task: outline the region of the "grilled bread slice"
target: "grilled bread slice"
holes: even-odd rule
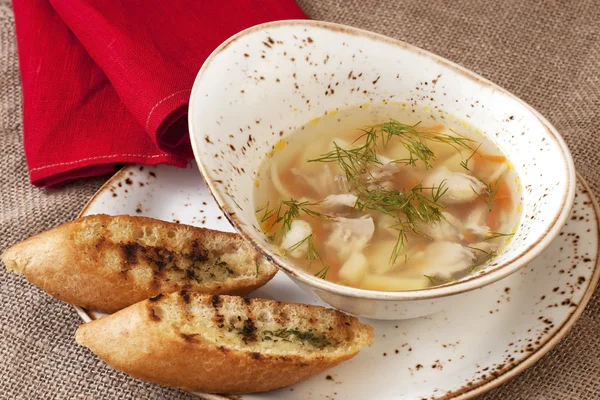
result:
[[[371,345],[373,340],[372,327],[338,311],[322,307],[232,296],[206,295],[182,291],[140,302],[116,313],[78,327],[76,341],[89,349],[114,368],[139,379],[181,389],[209,393],[237,394],[271,390],[303,381],[356,355],[362,346]]]
[[[142,217],[124,216],[92,215],[75,220],[30,238],[9,248],[1,257],[8,270],[24,274],[30,282],[58,299],[93,310],[111,313],[158,294],[174,292],[182,289],[213,294],[235,294],[244,295],[268,282],[278,270],[237,234],[216,231]]]

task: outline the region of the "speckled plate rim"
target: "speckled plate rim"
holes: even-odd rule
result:
[[[582,296],[581,300],[557,330],[554,335],[549,337],[527,356],[511,368],[495,378],[467,388],[461,392],[456,392],[442,399],[447,400],[462,400],[473,399],[511,380],[542,358],[564,338],[584,311],[600,280],[600,240],[599,240],[594,271]],[[82,217],[91,206],[95,204],[100,195],[107,191],[131,170],[133,170],[138,166],[130,165],[124,167],[107,180],[90,199],[76,217]],[[589,194],[596,224],[596,234],[600,239],[600,209],[598,202],[586,181],[577,171],[576,173],[577,180]],[[73,306],[80,318],[86,323],[96,319],[94,315],[81,307]],[[230,400],[240,398],[220,395],[210,395],[205,394],[197,396],[206,400]]]
[[[566,143],[560,134],[550,122],[530,105],[507,90],[466,68],[440,56],[400,40],[373,32],[345,25],[323,21],[307,20],[283,20],[256,25],[231,36],[212,52],[202,65],[195,79],[190,96],[188,118],[191,142],[191,146],[201,174],[212,196],[224,215],[239,233],[260,252],[268,256],[276,266],[290,276],[317,289],[344,296],[374,300],[387,300],[398,301],[434,299],[467,292],[496,282],[516,272],[537,257],[559,234],[566,222],[574,203],[576,188],[576,173],[573,159]],[[346,33],[350,36],[361,36],[377,41],[381,41],[428,58],[441,65],[460,74],[473,81],[498,91],[520,104],[540,122],[560,148],[568,171],[567,188],[562,198],[562,204],[547,232],[514,258],[489,270],[485,269],[475,275],[469,276],[457,281],[429,288],[399,292],[390,292],[355,288],[341,285],[321,279],[294,266],[291,262],[278,256],[253,239],[237,216],[235,200],[222,190],[211,177],[209,169],[200,156],[204,143],[202,139],[194,140],[197,130],[192,114],[199,97],[198,93],[204,73],[216,57],[233,43],[243,37],[254,33],[283,26],[296,26],[322,29]]]
[[[538,361],[557,345],[567,334],[570,331],[585,309],[598,285],[600,278],[600,208],[597,200],[593,192],[585,179],[576,171],[576,181],[582,185],[590,197],[596,229],[596,234],[599,239],[596,251],[596,260],[593,273],[588,285],[583,294],[581,300],[573,312],[567,317],[553,336],[548,337],[546,341],[540,344],[538,348],[514,367],[495,378],[460,394],[456,397],[449,396],[448,400],[452,399],[461,400],[474,399],[507,382],[514,378]]]

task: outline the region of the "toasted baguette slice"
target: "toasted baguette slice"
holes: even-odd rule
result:
[[[184,289],[203,293],[218,294],[246,294],[268,282],[278,271],[239,235],[167,222],[143,217],[94,215],[75,220],[30,238],[9,248],[1,257],[8,270],[24,274],[30,282],[58,299],[96,311],[113,312],[160,293],[169,293]]]
[[[114,314],[81,326],[77,330],[76,339],[79,344],[87,347],[114,368],[139,379],[181,389],[211,393],[236,394],[271,390],[303,381],[356,355],[362,346],[371,345],[373,340],[372,327],[338,311],[322,307],[232,296],[206,295],[181,291],[143,301]]]

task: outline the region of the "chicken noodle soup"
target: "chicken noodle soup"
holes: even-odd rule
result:
[[[518,225],[520,200],[518,179],[508,160],[491,141],[471,127],[451,118],[436,120],[425,112],[408,112],[405,107],[387,104],[376,107],[360,107],[332,113],[303,126],[276,145],[260,168],[255,186],[256,216],[265,234],[292,263],[319,277],[337,283],[365,289],[396,291],[421,289],[454,281],[478,270],[489,264],[508,242]]]

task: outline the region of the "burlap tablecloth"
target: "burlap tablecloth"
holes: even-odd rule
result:
[[[299,0],[300,4],[311,18],[343,23],[378,32],[406,41],[466,66],[513,92],[545,115],[564,136],[573,153],[577,167],[598,196],[600,189],[600,141],[598,137],[600,122],[600,4],[599,0],[565,1],[552,0],[456,1]],[[139,382],[113,370],[74,342],[74,331],[81,322],[72,307],[51,298],[27,283],[23,277],[7,274],[0,267],[0,399],[194,399],[189,394]],[[29,184],[22,144],[21,92],[19,79],[13,17],[9,0],[0,1],[0,251],[22,239],[72,218],[105,179],[99,178],[77,182],[59,190],[36,189]],[[597,290],[586,310],[571,332],[555,349],[519,377],[484,396],[486,400],[532,399],[537,400],[600,399],[600,297]]]

